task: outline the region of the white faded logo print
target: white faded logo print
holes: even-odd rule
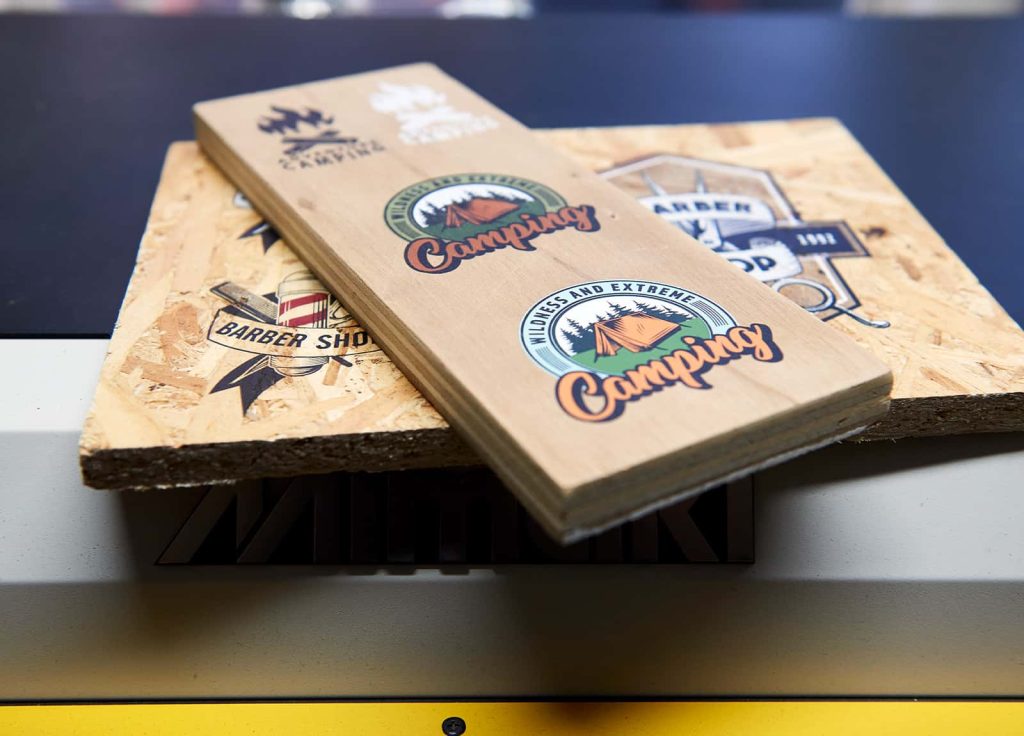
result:
[[[497,122],[490,117],[457,110],[448,102],[446,96],[426,85],[402,85],[382,83],[370,99],[371,106],[376,111],[394,116],[400,125],[399,139],[405,144],[422,144],[450,140],[497,128]]]

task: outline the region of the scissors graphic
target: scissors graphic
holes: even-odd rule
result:
[[[836,304],[836,295],[831,289],[824,285],[807,279],[795,278],[783,278],[774,282],[773,288],[781,293],[784,288],[791,286],[801,286],[809,288],[817,292],[821,297],[821,302],[803,308],[812,313],[819,313],[833,308],[864,325],[876,328],[889,328],[891,323],[883,320],[871,320],[861,316],[850,310]]]

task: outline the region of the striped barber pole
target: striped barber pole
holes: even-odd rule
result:
[[[330,296],[309,272],[302,271],[288,276],[279,284],[278,295],[279,302],[277,324],[282,326],[320,328],[327,327],[328,312]]]
[[[324,328],[328,326],[328,316],[331,297],[318,280],[309,272],[304,270],[295,272],[285,277],[280,283],[278,289],[278,308],[277,325],[295,328]],[[304,376],[315,372],[329,360],[325,357],[298,357],[292,358],[275,356],[270,359],[270,366],[282,376]]]

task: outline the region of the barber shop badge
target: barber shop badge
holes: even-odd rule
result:
[[[870,256],[846,222],[805,222],[800,218],[768,171],[671,155],[657,155],[608,170],[602,176],[638,197],[639,202],[739,268],[825,320],[844,315],[868,327],[887,328],[890,322],[869,318],[857,311],[862,305],[833,262],[837,258]]]
[[[238,390],[243,414],[247,414],[255,401],[281,380],[312,377],[322,371],[322,382],[333,386],[338,371],[381,356],[380,348],[337,299],[306,269],[299,267],[284,272],[273,292],[253,291],[245,284],[226,281],[210,286],[210,292],[218,298],[219,306],[207,331],[208,341],[233,351],[240,361],[216,382],[210,393]],[[253,212],[248,226],[236,239],[251,242],[258,237],[268,271],[288,261],[279,249],[285,247],[273,227]],[[252,210],[249,200],[239,192],[234,195],[233,204],[237,209]]]

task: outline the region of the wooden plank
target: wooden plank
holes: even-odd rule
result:
[[[553,148],[432,65],[421,64],[198,104],[194,113],[200,146],[264,213],[323,282],[336,290],[394,360],[553,536],[569,541],[701,489],[858,431],[886,411],[892,374],[879,360],[778,294],[764,287]],[[306,371],[324,355],[320,342],[307,346],[279,327],[310,325],[326,330],[327,296],[308,293],[312,277],[302,277],[278,302],[278,329],[256,328],[262,341],[281,347],[290,372]],[[245,344],[254,342],[252,327],[232,320],[214,332]],[[438,116],[448,121],[434,132]]]
[[[350,366],[329,362],[308,375],[226,382],[224,378],[258,356],[210,340],[210,325],[229,304],[213,290],[225,280],[275,300],[282,279],[304,267],[191,142],[171,146],[146,233],[82,441],[82,466],[88,484],[103,488],[179,485],[340,469],[379,470],[475,462],[475,457],[382,354],[371,351]],[[740,167],[730,179],[706,179],[722,192],[742,195],[752,173],[767,175],[804,223],[844,221],[865,247],[866,255],[833,259],[836,275],[861,305],[852,311],[892,325],[874,329],[843,315],[818,314],[830,327],[847,332],[887,362],[894,372],[892,411],[857,438],[890,438],[921,435],[1024,429],[1024,334],[837,120],[817,119],[784,122],[546,131],[539,134],[637,196],[647,196],[651,188],[620,169],[637,161],[654,161],[646,175],[670,194],[693,193],[696,177],[674,178],[697,163]],[[198,390],[190,390],[143,375],[145,364],[186,377]],[[665,155],[680,157],[668,170],[660,159]],[[770,192],[752,195],[770,202]]]

